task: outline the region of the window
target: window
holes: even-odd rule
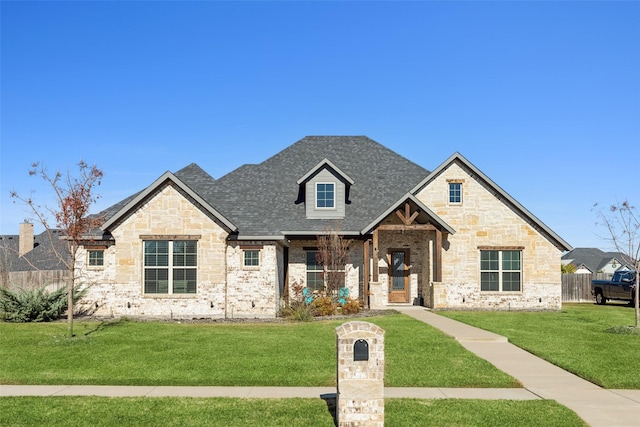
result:
[[[323,270],[322,266],[318,263],[317,258],[317,251],[313,250],[306,251],[306,269],[307,287],[314,290],[322,290],[324,287]]]
[[[318,250],[307,250],[306,255],[307,287],[313,290],[324,290],[326,285],[336,290],[345,286],[345,270],[344,266],[335,266],[335,269],[324,269],[322,265],[318,262]]]
[[[462,202],[462,182],[449,182],[449,203],[454,204],[461,204]]]
[[[493,291],[514,292],[521,291],[521,250],[480,250],[481,258],[480,265],[481,275],[481,291]]]
[[[144,241],[144,293],[149,294],[196,294],[197,263],[197,241],[193,240],[178,241],[158,240]]]
[[[335,208],[335,183],[316,183],[316,208]]]
[[[104,266],[104,250],[88,250],[88,265],[91,267],[97,267]]]
[[[252,249],[250,250],[243,250],[243,266],[248,267],[258,267],[260,264],[260,252],[261,251]]]

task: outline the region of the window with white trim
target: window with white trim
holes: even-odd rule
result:
[[[452,204],[461,204],[462,202],[462,182],[457,181],[455,182],[449,182],[449,203]]]
[[[480,279],[481,291],[506,292],[519,292],[522,288],[522,250],[480,250]]]
[[[335,202],[335,183],[316,183],[316,208],[327,208],[332,209],[336,207]]]
[[[197,240],[145,240],[144,245],[144,294],[195,294],[197,277]]]

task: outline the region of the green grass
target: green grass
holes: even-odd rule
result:
[[[66,323],[17,324],[0,322],[0,384],[84,384],[107,385],[167,385],[274,386],[333,386],[336,380],[336,341],[335,328],[345,321],[326,321],[276,324],[250,323],[177,323],[120,321],[108,323],[75,323],[76,338],[65,338]],[[391,386],[452,387],[518,387],[517,381],[466,350],[454,340],[422,322],[400,314],[364,319],[385,329],[385,385]]]
[[[270,426],[334,426],[333,420],[325,402],[320,399],[277,399],[123,398],[85,397],[12,397],[0,399],[0,426],[40,426],[44,425],[103,426],[125,425],[148,426],[245,426],[249,425]],[[510,427],[515,425],[538,426],[562,425],[568,427],[586,425],[575,413],[552,401],[543,400],[525,401],[499,401],[446,399],[440,400],[390,399],[385,402],[385,424],[389,426],[467,426]]]
[[[462,312],[444,311],[439,314],[506,336],[510,342],[534,354],[605,388],[640,389],[640,364],[636,363],[640,344],[640,334],[629,332],[628,326],[634,324],[634,309],[628,306],[619,304],[609,304],[602,306],[591,304],[564,304],[561,312]]]

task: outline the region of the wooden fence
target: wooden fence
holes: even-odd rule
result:
[[[594,300],[591,294],[591,280],[607,280],[611,278],[612,274],[599,273],[594,274],[562,274],[562,302],[593,302]]]
[[[3,272],[0,276],[0,286],[4,287],[10,290],[24,289],[29,290],[41,287],[46,286],[49,291],[55,290],[60,287],[67,285],[67,281],[71,276],[69,270],[44,270],[42,271],[31,271],[9,272]]]

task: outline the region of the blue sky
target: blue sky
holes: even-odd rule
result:
[[[457,150],[574,247],[610,249],[592,208],[595,202],[605,206],[625,199],[640,204],[638,165],[640,153],[640,1],[436,2],[223,2],[211,1],[189,2],[14,2],[0,2],[1,23],[1,91],[0,234],[15,234],[28,212],[8,196],[11,189],[50,204],[49,188],[27,173],[33,161],[42,161],[51,170],[73,171],[80,158],[104,170],[96,212],[145,187],[167,170],[176,171],[194,161],[216,178],[246,163],[259,163],[306,135],[366,135],[432,171]]]

